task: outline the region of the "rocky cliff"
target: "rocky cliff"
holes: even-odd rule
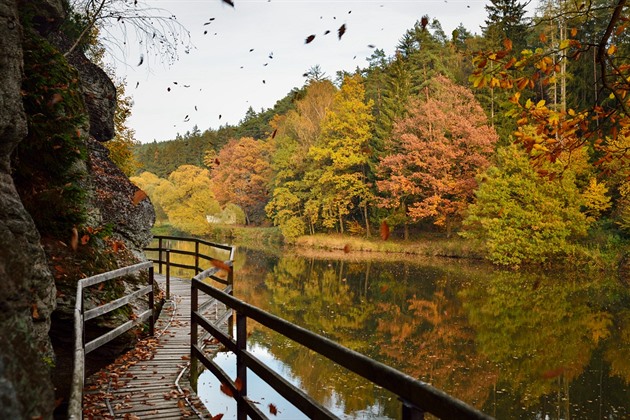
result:
[[[154,212],[149,200],[138,200],[137,190],[108,158],[106,150],[98,143],[112,138],[115,91],[111,81],[79,51],[66,58],[62,53],[67,38],[61,29],[65,17],[61,0],[0,0],[0,278],[3,282],[0,294],[0,418],[13,419],[52,418],[55,407],[55,395],[52,377],[68,377],[72,367],[68,362],[67,343],[73,340],[71,311],[76,283],[80,278],[143,259],[142,249],[149,241]]]

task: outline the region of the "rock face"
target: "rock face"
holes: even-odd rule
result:
[[[69,67],[59,52],[68,44],[58,30],[63,19],[63,0],[0,0],[0,281],[0,419],[53,418],[55,393],[67,384],[60,385],[59,378],[69,379],[72,371],[74,289],[78,280],[97,269],[105,271],[145,259],[141,249],[149,244],[155,213],[150,202],[108,158],[108,151],[99,143],[114,137],[115,87],[104,71],[89,62],[79,50],[68,57]],[[81,191],[71,203],[63,193],[49,195],[51,199],[33,207],[32,196],[41,193],[43,186],[50,179],[55,179],[61,187],[70,186]],[[83,255],[68,233],[80,231],[92,233],[92,227],[111,231],[111,237],[101,238],[102,245],[87,247]],[[57,236],[46,221],[63,219],[56,210],[77,207],[76,215],[85,208],[87,215],[83,222],[67,222],[66,237]],[[61,93],[51,93],[45,85],[40,91],[28,90],[26,82],[34,80],[52,83],[55,89],[66,86]],[[65,146],[69,152],[60,156],[22,147],[37,141],[57,153]],[[45,111],[66,107],[59,114],[51,113],[54,118],[43,117],[40,111],[31,112],[32,100]],[[39,169],[38,175],[29,185],[29,171],[23,171],[27,164]],[[62,167],[67,160],[67,170],[49,169],[46,160]],[[59,59],[56,63],[42,57],[52,50]],[[71,109],[82,123],[69,123]],[[50,218],[43,221],[38,212],[43,208]],[[71,80],[75,83],[58,83],[52,79],[53,72],[57,80]],[[27,15],[29,20],[22,25],[19,14]],[[62,176],[73,176],[81,181],[68,181]],[[37,151],[26,156],[23,150]],[[67,392],[57,394],[67,399]],[[55,385],[50,379],[54,370]],[[124,283],[123,290],[132,287]]]
[[[26,211],[14,186],[10,170],[10,154],[26,134],[26,121],[20,92],[22,77],[22,33],[18,15],[18,3],[14,0],[0,0],[0,183],[0,276],[2,283],[0,290],[0,391],[0,418],[12,419],[44,417],[51,418],[53,409],[53,391],[50,375],[50,365],[54,362],[51,344],[48,335],[51,314],[55,307],[55,287],[53,277],[48,267],[45,254],[40,244],[40,238],[32,219]],[[51,13],[61,10],[61,2],[48,1],[46,11]]]
[[[147,196],[136,186],[130,182],[128,178],[109,158],[109,151],[101,144],[91,139],[88,145],[89,155],[89,162],[88,169],[91,174],[92,184],[94,189],[93,206],[100,211],[100,215],[103,224],[113,225],[113,232],[116,239],[121,240],[125,245],[136,257],[138,261],[145,260],[143,248],[149,245],[152,237],[151,228],[155,221],[155,210]]]

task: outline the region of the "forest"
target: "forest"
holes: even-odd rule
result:
[[[238,125],[189,131],[170,141],[140,144],[132,140],[133,152],[118,158],[132,180],[151,198],[159,221],[196,235],[208,234],[213,224],[277,226],[288,243],[304,235],[327,233],[412,240],[422,231],[474,242],[492,263],[512,267],[583,258],[588,252],[626,249],[630,232],[630,121],[629,117],[630,41],[626,32],[628,9],[624,1],[559,2],[554,0],[541,1],[534,17],[526,18],[525,4],[514,0],[493,0],[486,6],[487,16],[481,35],[474,35],[461,25],[448,36],[438,21],[426,16],[403,33],[393,56],[376,48],[364,67],[327,77],[317,65],[309,70],[306,83],[279,99],[273,108],[256,111],[251,107]]]

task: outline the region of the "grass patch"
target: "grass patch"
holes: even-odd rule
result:
[[[340,235],[322,235],[301,236],[295,242],[296,247],[307,247],[316,249],[387,253],[393,253],[419,255],[423,256],[479,259],[484,257],[478,247],[472,241],[459,238],[452,238],[448,239],[439,237],[423,238],[412,241],[392,240],[384,241],[378,238],[371,239]]]

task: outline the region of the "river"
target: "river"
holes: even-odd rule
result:
[[[277,254],[238,247],[235,258],[234,295],[239,298],[433,385],[499,419],[621,419],[630,417],[630,291],[613,275],[588,276],[568,271],[509,272],[497,270],[490,266],[453,259],[439,260],[419,257],[381,260],[358,253],[319,255],[306,255],[293,249]],[[316,355],[304,348],[257,325],[250,325],[249,348],[286,378],[306,391],[342,418],[399,418],[400,404],[392,395]],[[278,411],[277,418],[305,418],[277,395],[257,382],[252,373],[248,377],[248,394],[266,413],[271,403]],[[224,413],[226,418],[233,418],[236,410],[229,397],[222,395],[211,373],[200,377],[200,394],[213,414]],[[234,360],[227,353],[218,353],[217,361],[234,376]]]

